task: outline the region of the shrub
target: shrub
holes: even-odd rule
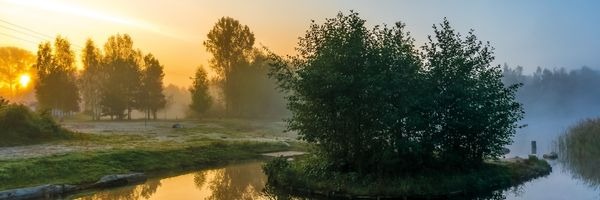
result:
[[[0,137],[3,137],[0,141],[0,146],[7,146],[36,143],[49,140],[68,137],[68,133],[57,124],[47,112],[36,113],[31,111],[28,107],[18,104],[8,104],[0,106]]]

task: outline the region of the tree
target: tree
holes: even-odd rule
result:
[[[208,85],[207,72],[200,65],[197,69],[193,78],[193,84],[189,91],[191,94],[192,101],[189,107],[198,114],[202,114],[206,112],[212,103],[212,100],[208,90]]]
[[[235,67],[241,64],[245,64],[247,61],[248,54],[252,51],[255,39],[253,34],[250,30],[248,26],[239,24],[239,21],[229,17],[221,17],[207,36],[208,39],[204,42],[204,45],[213,56],[210,62],[211,66],[218,74],[224,83],[223,92],[224,90],[226,114],[229,114],[232,98],[230,98],[233,87],[229,81],[231,74]]]
[[[106,70],[106,81],[103,82],[100,104],[102,105],[103,114],[117,119],[123,119],[126,115],[127,119],[131,119],[131,113],[133,109],[137,104],[139,94],[141,85],[141,71],[140,67],[143,60],[141,52],[133,49],[133,42],[130,36],[126,34],[117,34],[110,37],[104,46],[103,68]]]
[[[438,142],[440,160],[450,166],[464,167],[481,164],[485,158],[494,158],[502,154],[502,148],[510,143],[517,127],[517,123],[523,116],[522,106],[515,100],[515,93],[520,84],[513,85],[506,87],[502,82],[502,72],[499,65],[495,66],[490,64],[494,59],[492,46],[478,41],[472,29],[463,40],[461,35],[452,29],[448,20],[444,20],[439,26],[433,26],[435,34],[423,48],[428,77],[434,99],[433,106],[435,113],[430,119],[432,124],[435,129],[433,134]]]
[[[281,88],[288,92],[288,107],[292,112],[292,117],[289,122],[289,129],[297,131],[301,138],[318,146],[321,154],[332,169],[347,172],[351,171],[359,173],[401,171],[415,164],[410,158],[418,158],[421,154],[419,150],[420,139],[418,134],[422,127],[419,115],[419,78],[420,63],[417,55],[413,48],[413,41],[403,29],[404,25],[398,22],[394,27],[375,28],[369,31],[365,26],[365,20],[361,19],[356,12],[346,15],[338,14],[336,18],[326,20],[324,24],[312,24],[304,37],[300,38],[297,49],[298,55],[287,60],[272,54],[274,62],[272,75],[277,79]]]
[[[3,80],[2,84],[5,84],[12,97],[16,96],[16,91],[18,88],[18,83],[20,76],[24,75],[28,75],[31,71],[31,66],[35,61],[35,57],[30,52],[23,49],[18,48],[14,47],[0,47],[0,67],[0,79]],[[5,86],[0,85],[0,88],[5,87]]]
[[[50,43],[46,42],[39,45],[37,60],[35,65],[38,72],[38,82],[36,85],[36,97],[41,108],[52,109],[54,114],[62,116],[71,112],[78,111],[79,107],[79,92],[76,83],[74,60],[74,55],[70,48],[70,41],[58,35],[54,44],[54,49],[51,48]]]
[[[277,79],[279,85],[287,94],[288,108],[293,112],[287,128],[298,132],[302,139],[315,144],[320,149],[317,153],[325,163],[316,167],[342,172],[356,172],[360,174],[373,174],[383,176],[396,173],[404,173],[425,168],[435,168],[453,166],[460,168],[478,166],[485,159],[499,156],[503,146],[509,144],[517,126],[516,122],[523,117],[521,107],[515,100],[514,94],[518,85],[506,87],[501,81],[502,74],[499,66],[491,66],[493,58],[490,45],[482,45],[471,32],[464,41],[450,27],[446,19],[440,29],[434,27],[436,40],[431,39],[423,49],[421,57],[415,49],[413,40],[404,29],[404,24],[398,22],[393,26],[377,26],[370,30],[365,27],[365,21],[352,11],[348,16],[340,13],[334,18],[328,19],[322,24],[311,24],[310,28],[298,43],[297,55],[286,58],[271,54],[272,64],[271,76]]]
[[[146,117],[149,118],[151,113],[153,118],[155,121],[157,118],[157,111],[165,107],[166,103],[166,99],[163,93],[163,80],[162,82],[164,76],[163,67],[159,62],[152,54],[149,54],[144,57],[144,67],[142,71],[141,86],[140,93],[139,93],[141,99],[137,99],[141,109],[146,112]]]
[[[105,75],[102,66],[102,56],[92,40],[88,39],[84,48],[82,51],[81,59],[83,64],[83,71],[81,75],[80,82],[81,88],[82,98],[84,102],[84,110],[92,114],[92,120],[99,120],[101,116],[101,111],[100,102],[102,85]]]

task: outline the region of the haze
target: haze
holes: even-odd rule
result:
[[[438,23],[445,17],[452,21],[457,30],[475,29],[478,36],[485,41],[491,41],[496,50],[496,62],[525,66],[525,72],[533,72],[536,66],[575,68],[585,65],[594,68],[600,65],[596,57],[600,49],[600,40],[595,39],[600,33],[600,28],[592,25],[600,21],[599,2],[571,2],[567,5],[560,1],[501,1],[404,1],[380,1],[376,4],[366,1],[241,1],[180,1],[138,0],[126,1],[108,0],[70,1],[49,0],[45,1],[27,0],[0,0],[0,19],[38,32],[53,37],[60,33],[75,44],[75,51],[79,51],[88,37],[102,45],[111,34],[126,33],[131,35],[136,47],[155,54],[165,65],[165,83],[188,87],[191,82],[189,78],[198,65],[206,65],[209,56],[202,45],[208,31],[221,16],[230,16],[249,26],[256,36],[257,42],[280,54],[293,53],[296,39],[303,34],[312,19],[319,20],[333,16],[336,12],[353,9],[359,12],[370,24],[393,23],[400,20],[406,23],[419,45],[424,43],[427,35],[431,34],[431,25]],[[17,46],[35,53],[38,43],[52,38],[41,36],[35,37],[8,29],[5,23],[0,28],[0,46]]]

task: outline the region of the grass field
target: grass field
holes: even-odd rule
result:
[[[74,136],[69,139],[52,141],[47,143],[24,146],[0,147],[0,190],[41,184],[56,183],[79,184],[92,182],[104,175],[117,173],[138,172],[155,173],[159,172],[195,169],[223,164],[231,161],[258,158],[261,153],[304,148],[297,140],[295,134],[283,132],[284,124],[280,121],[227,119],[210,119],[198,121],[166,121],[146,122],[142,121],[120,122],[107,122],[71,121],[63,122],[62,126],[74,132]],[[183,128],[171,128],[174,123],[182,124]]]

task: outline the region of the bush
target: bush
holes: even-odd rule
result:
[[[6,104],[1,106],[0,107],[0,137],[3,137],[0,141],[0,146],[7,146],[29,144],[62,138],[67,138],[69,134],[57,124],[47,112],[36,113],[31,111],[28,107],[18,104]]]

